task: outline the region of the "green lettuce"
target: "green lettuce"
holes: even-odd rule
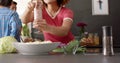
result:
[[[13,47],[13,42],[17,42],[17,41],[14,37],[10,36],[8,36],[0,38],[0,53],[4,53],[2,54],[7,53],[15,52],[16,50],[14,46]]]

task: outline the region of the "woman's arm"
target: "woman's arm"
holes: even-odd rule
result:
[[[68,34],[71,28],[73,21],[73,12],[70,10],[68,9],[64,11],[63,18],[64,16],[62,26],[58,27],[52,26],[48,26],[48,32],[55,35],[60,36],[64,36]]]
[[[58,27],[52,26],[48,26],[48,30],[45,30],[48,32],[55,35],[59,36],[63,36],[67,35],[71,28],[73,21],[68,19],[66,19],[65,21],[64,19],[62,26]]]
[[[66,19],[65,21],[64,19],[62,26],[58,27],[50,25],[47,24],[45,20],[37,21],[36,20],[33,24],[34,26],[32,27],[39,29],[37,30],[42,30],[42,31],[50,33],[54,35],[60,36],[64,36],[68,34],[68,33],[71,28],[73,21],[70,19]]]
[[[33,12],[28,11],[30,10],[25,10],[24,14],[21,16],[21,21],[25,24],[30,23],[28,22],[32,22],[34,17],[32,16],[34,16]]]
[[[29,2],[27,7],[22,16],[21,17],[21,21],[25,24],[26,24],[33,21],[34,17],[33,11],[35,6],[36,5],[32,2]]]

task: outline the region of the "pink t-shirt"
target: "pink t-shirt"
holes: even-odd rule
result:
[[[49,11],[48,13],[47,9],[44,8],[43,11],[43,19],[45,19],[49,25],[56,26],[62,26],[63,20],[66,19],[73,19],[73,13],[70,9],[63,7],[61,7],[56,14],[56,16],[52,17],[51,15],[50,17]],[[45,41],[46,40],[49,40],[53,42],[60,42],[64,44],[66,44],[72,40],[74,39],[74,38],[73,34],[69,31],[67,35],[65,36],[61,36],[63,37],[58,36],[45,32],[43,32],[44,36]]]

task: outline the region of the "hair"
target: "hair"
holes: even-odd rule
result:
[[[58,6],[62,6],[68,3],[70,0],[57,0],[57,2]]]
[[[0,0],[0,5],[7,7],[9,7],[11,4],[13,0]]]
[[[70,0],[57,0],[57,2],[58,6],[62,6],[68,3]],[[46,6],[48,5],[42,0],[43,4]]]
[[[16,5],[17,5],[17,2],[13,1],[11,2]]]

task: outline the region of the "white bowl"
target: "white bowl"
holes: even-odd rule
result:
[[[36,55],[45,54],[49,54],[47,53],[58,47],[60,43],[60,42],[46,43],[41,44],[29,43],[30,44],[26,43],[20,43],[16,42],[13,44],[16,49],[17,49],[20,54],[27,55]]]

